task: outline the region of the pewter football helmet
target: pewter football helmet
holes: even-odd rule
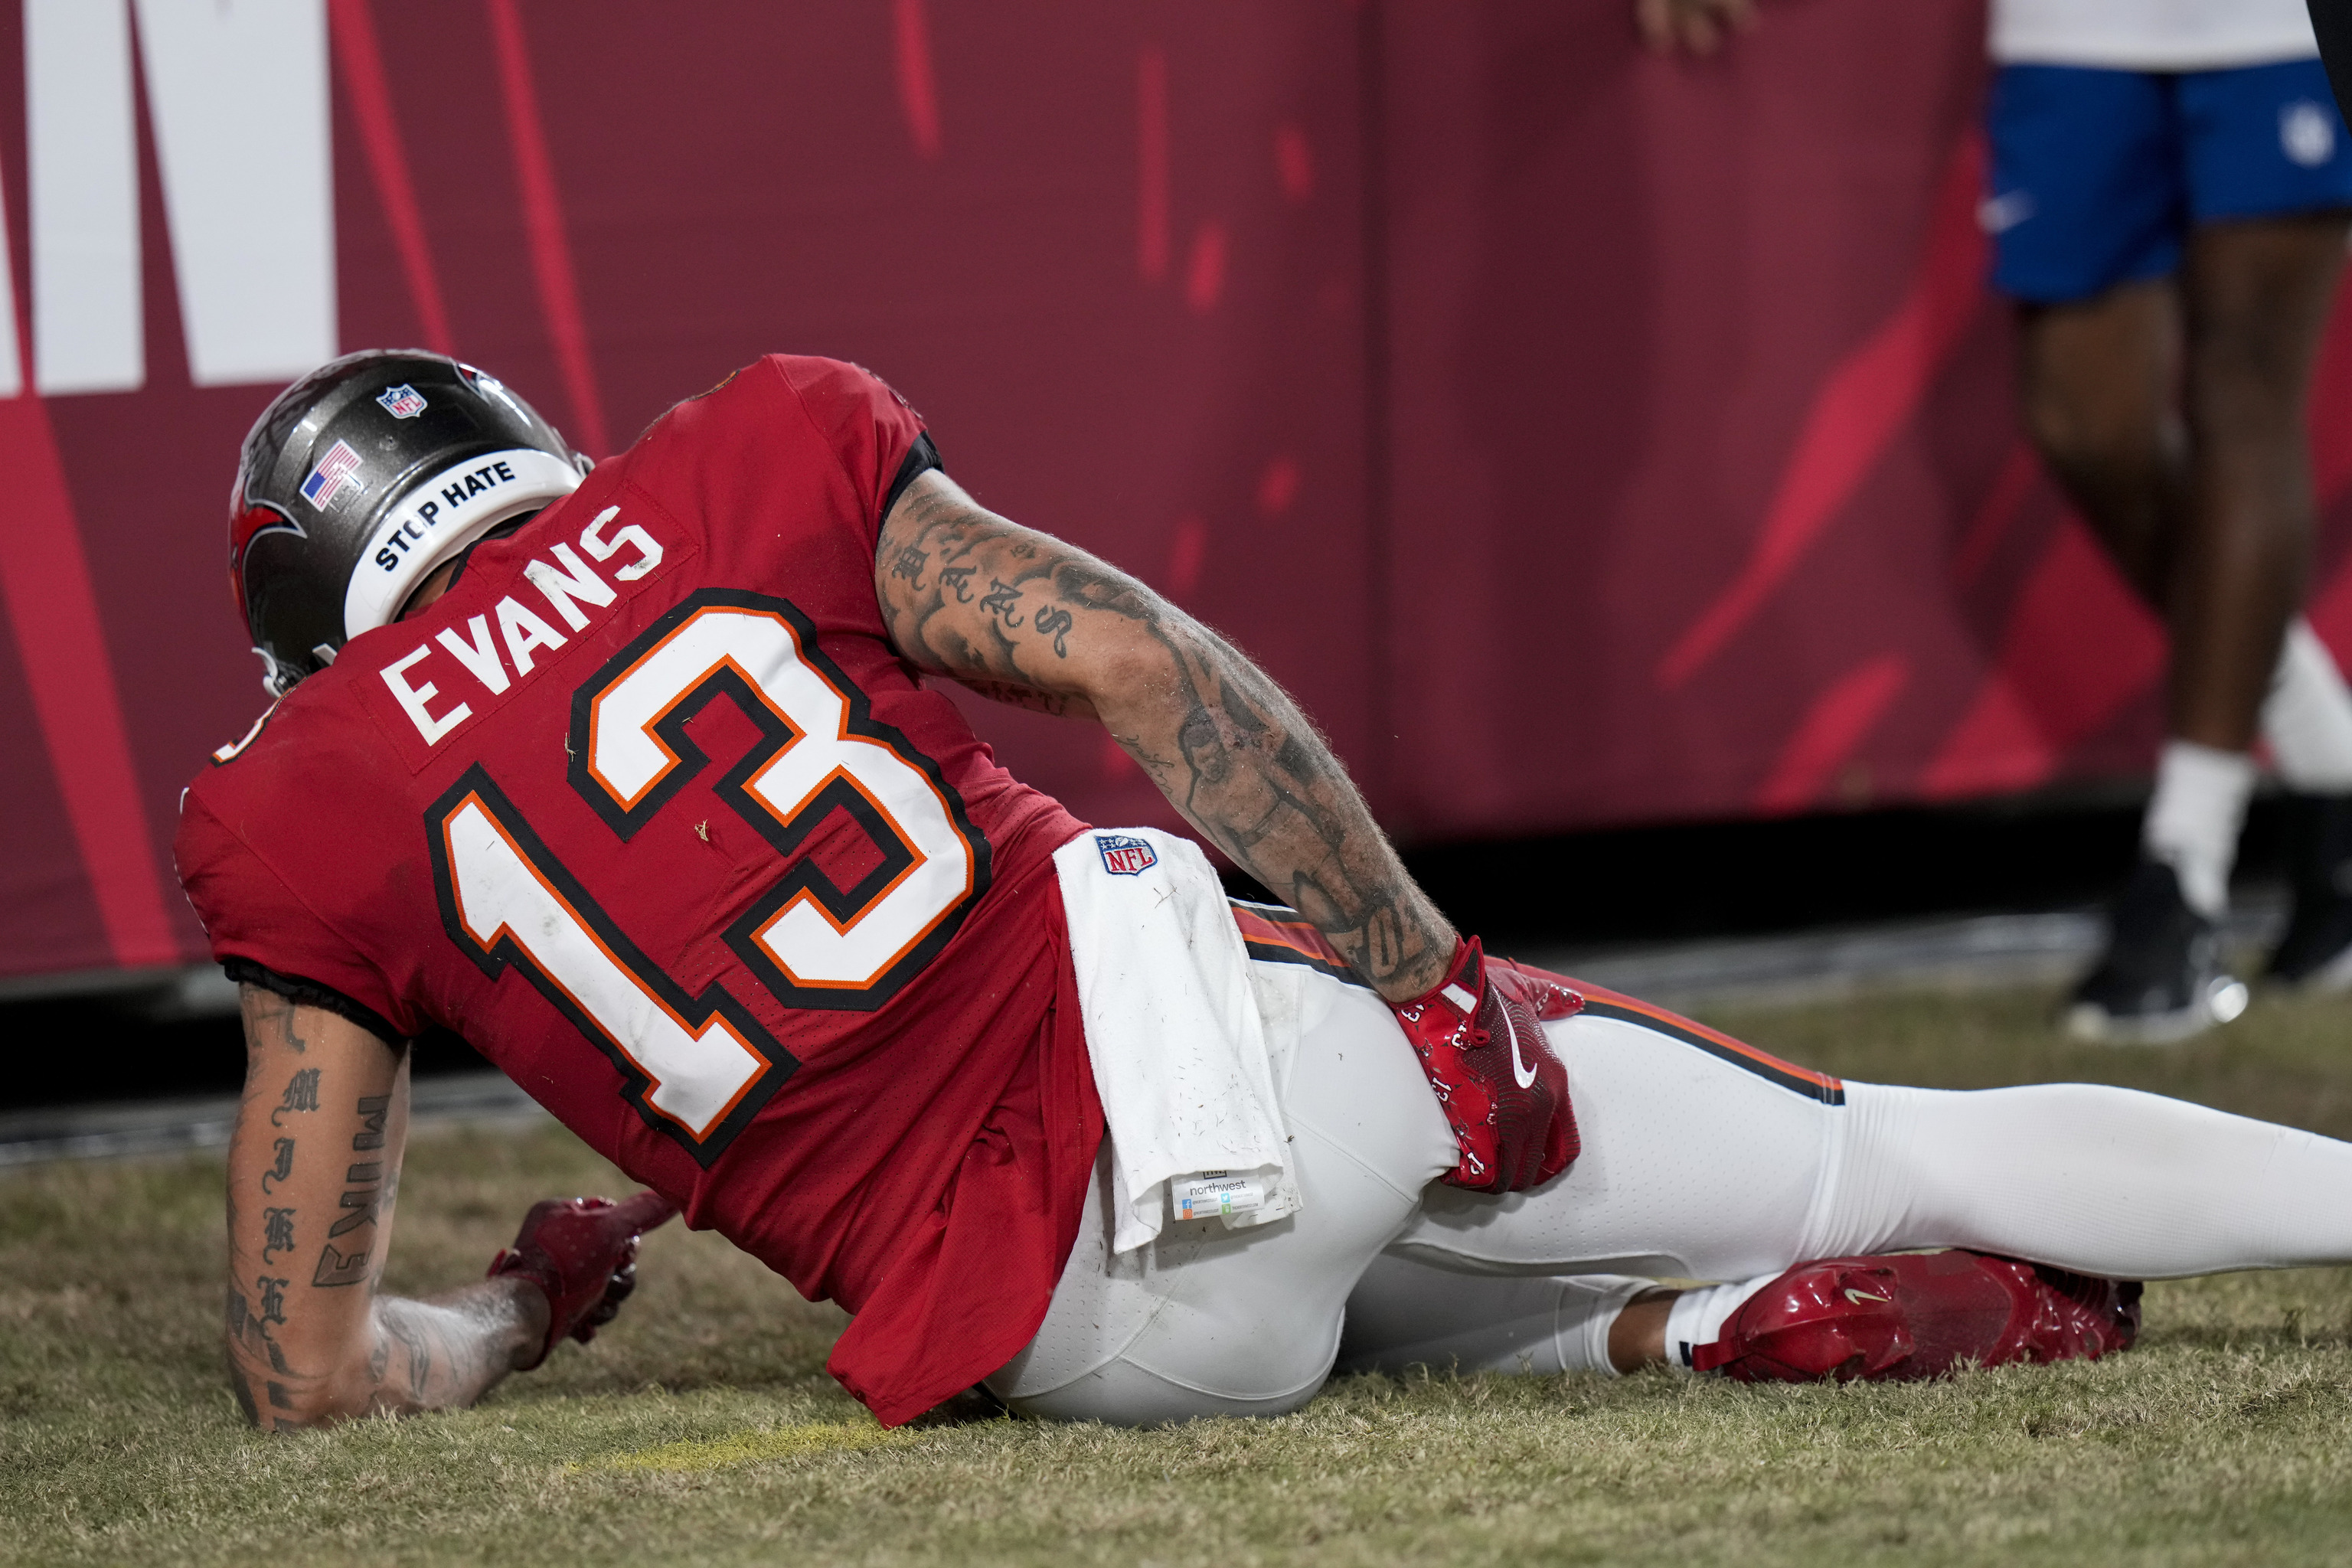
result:
[[[281,393],[261,415],[245,441],[231,501],[229,568],[232,585],[274,696],[330,663],[347,639],[390,623],[424,576],[491,528],[572,492],[590,466],[547,421],[495,378],[467,364],[425,350],[363,351],[331,361]]]

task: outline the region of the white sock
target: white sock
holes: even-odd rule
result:
[[[2332,654],[2299,615],[2288,626],[2276,673],[2262,711],[2263,731],[2271,746],[2280,778],[2290,789],[2307,794],[2352,794],[2352,694]]]
[[[2228,881],[2256,770],[2250,755],[2173,739],[2166,743],[2159,763],[2155,791],[2143,821],[2143,847],[2148,857],[2174,867],[2184,898],[2192,910],[2216,920],[2226,910]]]
[[[1684,1371],[1691,1370],[1694,1349],[1713,1343],[1721,1337],[1725,1325],[1742,1304],[1780,1275],[1772,1274],[1739,1282],[1685,1290],[1671,1306],[1664,1331],[1666,1359],[1669,1366]]]

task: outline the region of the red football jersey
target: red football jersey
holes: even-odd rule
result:
[[[240,959],[338,991],[407,1035],[436,1022],[460,1033],[599,1152],[779,1270],[810,1299],[835,1299],[855,1313],[831,1369],[886,1422],[904,1421],[1009,1361],[1034,1331],[1072,1243],[1103,1123],[1085,1052],[1052,852],[1084,826],[1002,770],[947,699],[927,689],[887,643],[872,580],[881,507],[922,426],[901,399],[862,369],[825,360],[773,355],[667,414],[635,446],[513,535],[478,546],[446,595],[421,615],[355,638],[186,793],[176,849],[184,880],[220,960]]]

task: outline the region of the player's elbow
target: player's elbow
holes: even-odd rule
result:
[[[1221,663],[1226,648],[1215,634],[1180,609],[1160,601],[1156,615],[1127,623],[1119,636],[1094,639],[1083,672],[1086,696],[1099,711],[1192,700],[1199,686],[1198,674]]]
[[[281,1383],[249,1376],[233,1366],[228,1376],[232,1391],[247,1423],[264,1433],[280,1433],[308,1429],[337,1420],[338,1415],[320,1400],[298,1397]]]
[[[269,1357],[269,1364],[260,1364],[239,1352],[240,1346],[230,1344],[226,1369],[232,1392],[246,1420],[260,1431],[275,1433],[306,1430],[369,1414],[373,1405],[365,1379],[356,1376],[308,1376],[292,1370],[282,1353]]]
[[[1183,641],[1172,637],[1138,637],[1125,639],[1116,647],[1103,649],[1090,663],[1079,695],[1103,723],[1116,733],[1152,731],[1191,705],[1193,683],[1187,679]]]
[[[232,1392],[247,1422],[260,1431],[273,1433],[300,1430],[325,1424],[336,1417],[325,1401],[284,1378],[246,1368],[232,1353],[227,1373]]]
[[[1087,670],[1087,696],[1098,709],[1107,701],[1113,705],[1169,691],[1178,684],[1181,662],[1176,651],[1160,638],[1133,636],[1103,651]]]
[[[254,1385],[240,1364],[233,1342],[226,1357],[226,1372],[229,1386],[246,1420],[257,1428],[268,1429],[268,1423],[262,1414]]]

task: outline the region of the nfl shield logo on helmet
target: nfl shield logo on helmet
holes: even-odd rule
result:
[[[360,456],[344,441],[339,439],[299,487],[300,495],[315,508],[324,511],[344,487],[358,485],[357,471],[361,465]]]
[[[1098,834],[1094,837],[1106,870],[1114,875],[1138,875],[1156,863],[1156,853],[1147,841],[1124,836]]]
[[[396,419],[412,418],[422,413],[427,405],[426,400],[409,384],[404,384],[387,387],[378,395],[376,401]]]

